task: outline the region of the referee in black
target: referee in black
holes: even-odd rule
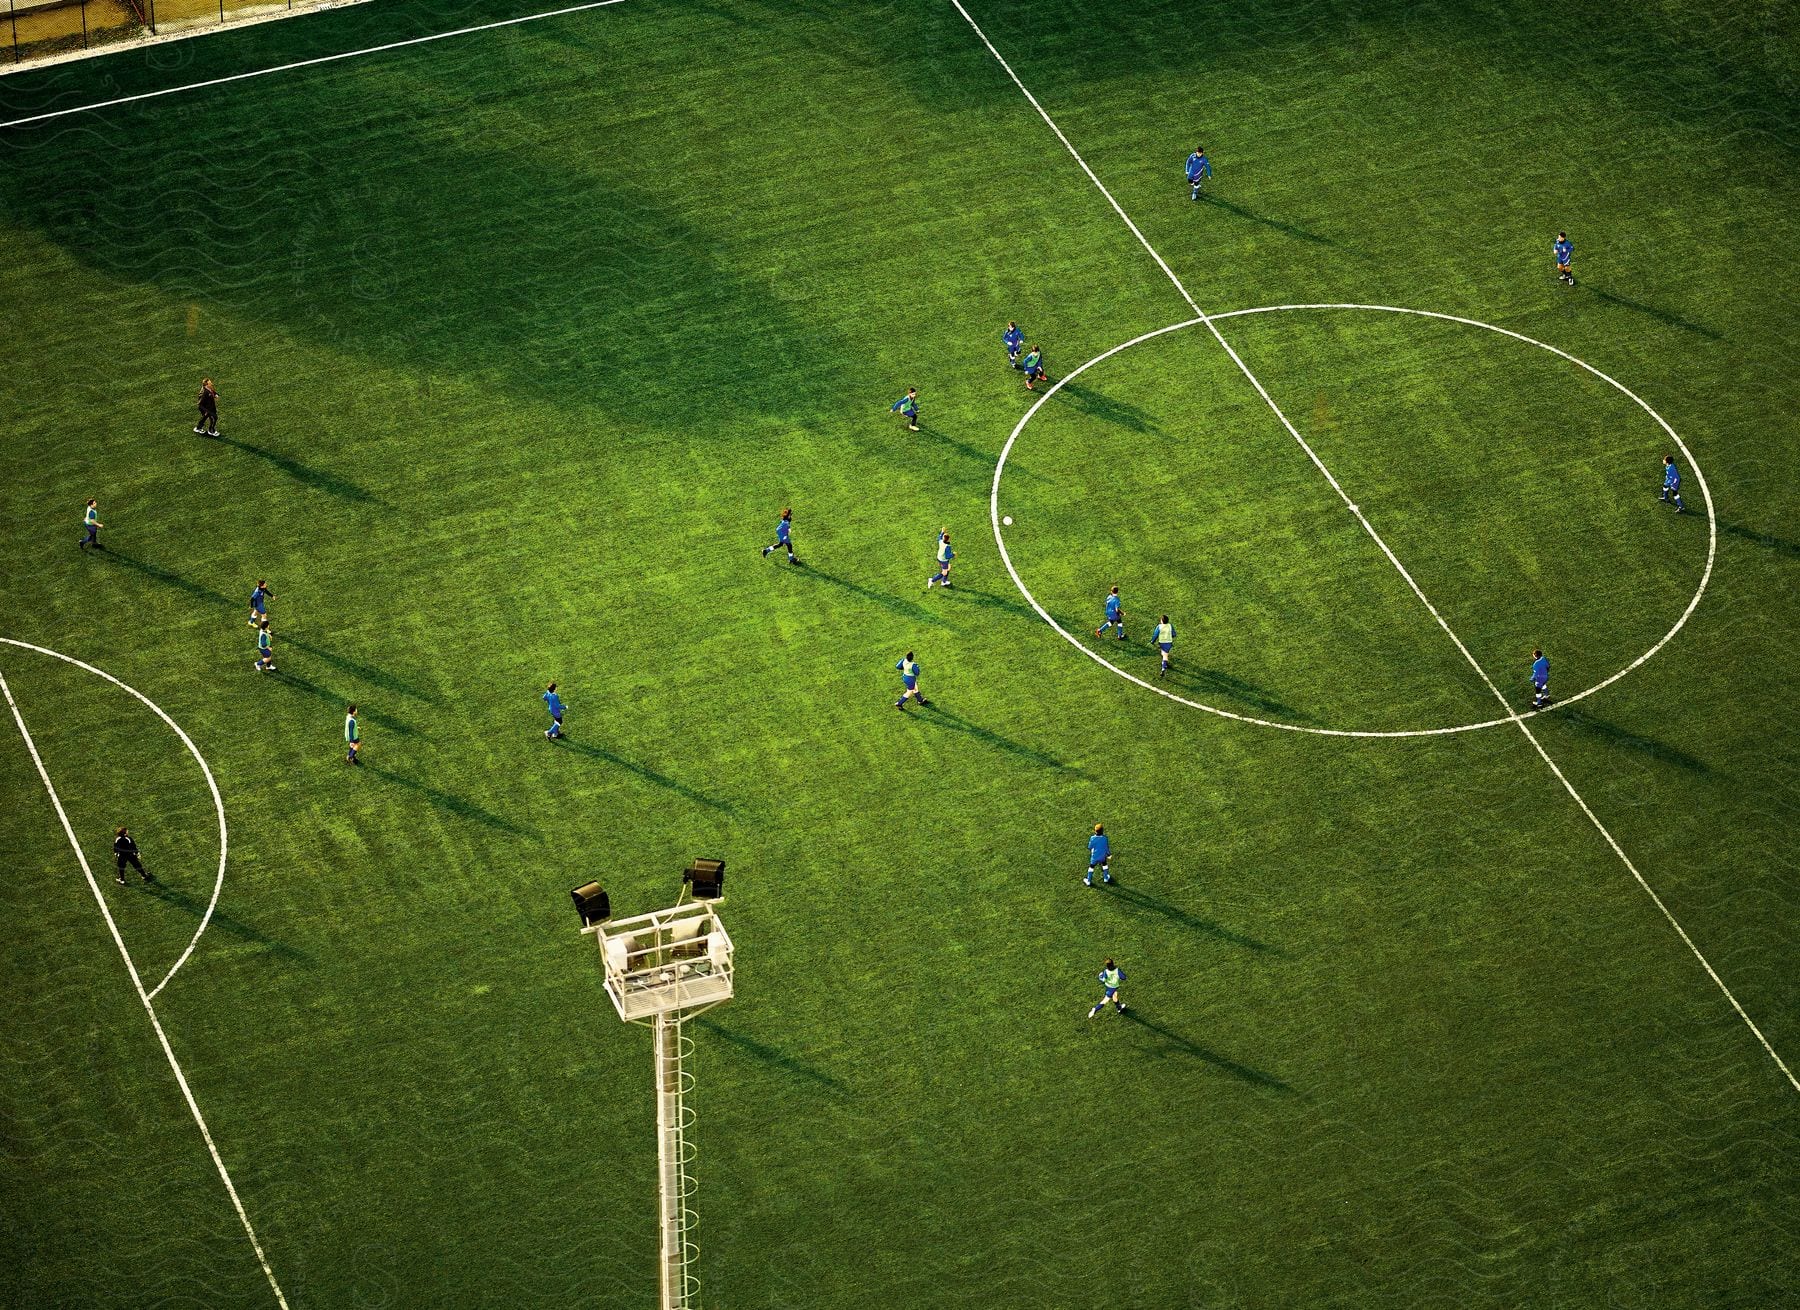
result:
[[[218,394],[212,379],[208,377],[203,379],[197,405],[199,421],[193,430],[195,434],[215,437],[219,436],[217,407]]]
[[[153,881],[152,877],[145,869],[140,857],[136,842],[129,834],[126,827],[122,826],[117,829],[113,846],[117,867],[116,880],[121,887],[126,884],[125,870],[128,864],[135,868],[145,883]]]

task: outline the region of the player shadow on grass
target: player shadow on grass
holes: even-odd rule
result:
[[[1117,425],[1141,434],[1159,434],[1162,430],[1142,407],[1104,394],[1086,385],[1071,382],[1064,383],[1057,393],[1058,398],[1066,397],[1087,416],[1101,422]]]
[[[1658,739],[1642,736],[1572,706],[1557,716],[1567,725],[1607,743],[1695,773],[1706,774],[1712,771],[1704,761]]]
[[[822,569],[804,564],[784,571],[790,574],[813,578],[840,588],[911,620],[937,626],[950,626],[949,621],[925,606],[888,592],[880,591]]]
[[[1717,527],[1721,533],[1762,547],[1789,558],[1800,558],[1800,544],[1738,524],[1717,520]]]
[[[1267,216],[1208,192],[1202,192],[1202,201],[1252,222],[1256,223],[1300,240],[1341,250],[1350,250],[1337,240],[1284,221]]]
[[[1005,594],[989,592],[957,583],[950,589],[952,596],[965,596],[971,599],[974,603],[1003,610],[1028,619],[1034,619],[1038,616],[1029,606],[1021,600]]]
[[[286,645],[299,649],[320,660],[373,686],[392,691],[435,705],[442,703],[442,698],[437,692],[419,686],[384,670],[329,651],[297,636],[288,635],[283,638]]]
[[[522,825],[486,809],[462,797],[452,794],[380,765],[367,763],[361,767],[367,772],[417,793],[436,808],[487,827],[516,836],[537,838],[542,835],[537,829]]]
[[[722,1026],[710,1018],[702,1017],[695,1022],[711,1034],[744,1051],[763,1063],[779,1069],[800,1079],[812,1082],[838,1094],[848,1093],[849,1088],[843,1081],[779,1049]]]
[[[1713,341],[1724,340],[1722,334],[1712,329],[1656,307],[1602,290],[1584,282],[1582,286],[1590,296],[1606,302],[1647,316],[1668,326],[1698,335]]]
[[[1019,742],[973,722],[945,708],[938,701],[933,701],[915,717],[920,722],[963,733],[1036,765],[1058,771],[1081,775],[1082,770],[1057,759],[1052,755]]]
[[[675,793],[683,798],[734,817],[739,813],[733,802],[715,797],[646,766],[628,759],[606,748],[576,741],[565,735],[557,739],[555,745],[565,750],[614,765],[656,786]]]
[[[1160,1055],[1174,1053],[1190,1056],[1251,1084],[1292,1095],[1295,1090],[1284,1081],[1264,1072],[1230,1059],[1191,1040],[1144,1016],[1134,1009],[1128,1009],[1121,1017],[1162,1039],[1162,1048],[1153,1053]]]
[[[209,927],[215,927],[242,940],[262,946],[271,954],[300,963],[309,965],[313,963],[312,955],[277,940],[215,908],[207,922]],[[205,914],[205,904],[193,897],[161,881],[140,884],[143,891],[161,901],[198,918]]]
[[[305,678],[281,670],[278,665],[273,674],[273,679],[277,684],[300,690],[340,709],[355,699],[335,690],[323,687]],[[359,719],[402,737],[430,740],[427,734],[378,710],[359,708]]]
[[[299,483],[355,503],[387,507],[387,503],[378,496],[352,481],[271,450],[221,435],[210,439],[266,461]]]
[[[1281,949],[1225,927],[1217,922],[1202,918],[1167,902],[1116,881],[1100,884],[1099,889],[1129,906],[1162,916],[1171,922],[1215,938],[1228,944],[1283,958],[1287,955]]]
[[[163,584],[203,600],[222,606],[240,606],[242,602],[235,601],[221,593],[163,567],[108,548],[101,556],[138,571]]]
[[[1314,722],[1314,718],[1282,702],[1266,689],[1224,671],[1210,668],[1186,668],[1176,663],[1166,681],[1180,688],[1197,693],[1223,695],[1259,712],[1302,723]]]

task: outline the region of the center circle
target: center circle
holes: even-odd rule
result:
[[[1717,530],[1711,495],[1703,474],[1682,438],[1649,404],[1617,380],[1564,350],[1509,329],[1458,315],[1394,306],[1333,303],[1261,306],[1190,318],[1143,334],[1095,356],[1062,377],[1037,398],[1015,426],[1002,451],[995,470],[990,498],[990,517],[996,544],[1009,575],[1032,609],[1063,638],[1083,654],[1121,678],[1178,704],[1255,726],[1316,735],[1367,738],[1401,738],[1444,735],[1506,725],[1564,708],[1611,685],[1651,659],[1681,630],[1696,609],[1709,582],[1716,558]],[[1699,488],[1708,532],[1705,566],[1690,598],[1670,628],[1645,651],[1608,676],[1575,693],[1559,697],[1544,709],[1510,710],[1496,717],[1445,725],[1393,730],[1360,729],[1283,721],[1208,703],[1137,675],[1112,660],[1085,637],[1072,633],[1047,610],[1020,576],[1002,534],[1001,489],[1009,459],[1024,430],[1052,399],[1092,368],[1136,346],[1192,328],[1257,315],[1335,312],[1408,316],[1477,328],[1549,353],[1613,388],[1651,419],[1680,452],[1683,469]],[[1296,448],[1293,456],[1305,464],[1307,455]],[[1277,423],[1276,417],[1265,410],[1268,422]],[[1008,526],[1018,508],[1005,517]]]

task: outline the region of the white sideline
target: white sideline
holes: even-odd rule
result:
[[[960,0],[950,0],[980,40],[1179,292],[1343,501],[1502,706],[1508,721],[1514,722],[1565,789],[1677,933],[1796,1092],[1800,1092],[1800,1082],[1660,898],[1541,744],[1533,731],[1508,704],[1505,696],[1489,677],[1325,465],[1291,423],[1207,314],[1201,309],[1160,254],[1153,247],[966,10]]]
[[[5,677],[0,673],[0,687],[81,868],[180,1089],[270,1287],[281,1310],[288,1310],[288,1305],[203,1116],[103,894],[69,820]]]
[[[101,678],[126,692],[148,708],[177,735],[201,769],[211,795],[218,824],[220,852],[213,891],[199,923],[187,946],[158,983],[147,994],[153,1000],[191,956],[214,914],[222,892],[228,853],[228,830],[225,812],[219,788],[207,762],[192,739],[168,713],[142,693],[106,671],[58,651],[16,639],[0,637],[0,644],[9,645],[60,660]]]
[[[270,75],[452,38],[615,5],[625,0],[589,0],[585,3],[445,32],[427,35],[208,80],[48,112],[0,123],[0,129],[21,127],[67,116]]]

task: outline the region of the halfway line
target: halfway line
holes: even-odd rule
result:
[[[0,687],[89,886],[178,1085],[262,1269],[281,1310],[290,1310],[285,1298],[170,1043],[103,894],[53,784],[4,675],[0,673]]]
[[[591,0],[582,4],[384,44],[237,74],[35,115],[2,123],[0,129],[19,127],[77,114],[245,80],[456,37],[614,5],[624,0]]]
[[[1153,259],[1334,490],[1500,704],[1508,721],[1514,722],[1626,868],[1678,934],[1796,1092],[1800,1092],[1800,1079],[1791,1071],[1654,890],[1650,886],[1519,715],[1355,503],[1252,372],[1148,240],[958,0],[950,0],[980,40]]]

